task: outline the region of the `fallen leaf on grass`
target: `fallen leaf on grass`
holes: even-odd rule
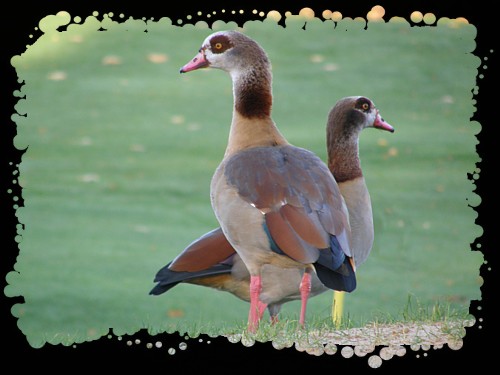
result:
[[[122,60],[121,59],[119,56],[111,55],[107,55],[109,56],[105,56],[102,60],[102,65],[118,65],[122,64]]]
[[[148,60],[153,63],[163,63],[168,61],[168,55],[161,53],[149,53],[147,57]]]
[[[93,182],[97,182],[100,180],[100,176],[97,174],[92,173],[88,173],[86,174],[81,175],[77,178],[82,182],[88,183]]]
[[[185,117],[182,115],[173,115],[170,120],[172,124],[177,124],[175,125],[183,124],[185,121]]]
[[[334,63],[328,63],[323,66],[323,70],[328,71],[336,71],[340,69],[339,65]]]
[[[167,313],[168,317],[173,318],[179,318],[184,316],[185,315],[183,310],[177,309],[171,309],[167,311]]]
[[[310,56],[310,61],[314,63],[319,63],[324,61],[324,56],[319,54],[315,54]]]
[[[48,78],[49,80],[58,81],[65,80],[67,77],[67,73],[63,71],[55,71],[48,74]]]

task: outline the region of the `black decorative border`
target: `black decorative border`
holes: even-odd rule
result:
[[[200,20],[208,22],[217,20],[242,22],[261,18],[251,10],[256,9],[265,13],[274,10],[296,14],[304,7],[309,7],[319,14],[326,9],[338,10],[346,17],[364,17],[375,4],[383,6],[386,12],[384,19],[398,16],[408,19],[412,11],[431,12],[438,18],[466,17],[478,30],[474,54],[481,58],[488,56],[488,69],[477,82],[479,89],[475,96],[477,110],[472,119],[482,124],[477,151],[481,159],[477,166],[481,169],[480,178],[474,180],[476,192],[481,198],[481,204],[474,209],[479,213],[476,223],[483,228],[483,235],[470,245],[472,249],[478,249],[478,243],[486,261],[479,270],[484,281],[481,301],[472,301],[470,311],[476,316],[477,324],[467,330],[461,350],[452,350],[448,348],[427,352],[425,356],[407,355],[384,362],[381,370],[398,369],[426,370],[442,368],[446,371],[463,370],[469,364],[480,363],[482,368],[487,368],[489,363],[493,364],[497,327],[494,304],[493,286],[497,275],[498,257],[494,232],[497,225],[493,210],[500,206],[488,188],[496,185],[493,147],[495,140],[494,134],[493,111],[497,95],[492,94],[493,84],[499,82],[497,68],[499,51],[493,47],[495,14],[484,1],[398,1],[296,1],[292,2],[260,1],[239,4],[235,1],[220,0],[199,4],[151,1],[129,2],[109,0],[76,2],[75,1],[51,1],[26,4],[18,2],[4,5],[1,52],[2,91],[1,102],[0,148],[1,156],[0,203],[2,215],[1,280],[2,292],[6,284],[5,275],[13,269],[18,252],[16,237],[19,226],[11,196],[19,197],[17,205],[23,206],[21,187],[13,183],[24,151],[15,149],[13,142],[16,132],[16,125],[11,119],[17,99],[13,94],[21,86],[9,59],[23,52],[37,37],[36,27],[41,18],[64,9],[73,15],[90,15],[93,11],[121,13],[128,17],[158,20],[162,17],[185,20],[187,13],[194,16],[184,23],[194,23]],[[17,370],[34,366],[38,370],[60,370],[64,371],[109,369],[118,370],[140,368],[149,371],[157,366],[160,371],[210,371],[234,373],[244,370],[269,372],[278,368],[311,371],[324,369],[330,371],[368,369],[366,358],[344,358],[340,355],[316,357],[293,348],[277,350],[269,343],[256,343],[250,347],[232,344],[225,338],[203,336],[188,339],[174,334],[150,336],[144,329],[130,337],[117,337],[110,335],[94,342],[85,342],[76,346],[46,345],[40,349],[32,348],[18,327],[16,319],[10,312],[11,306],[22,301],[18,298],[7,298],[1,292],[2,355],[6,367],[15,366]],[[218,13],[210,21],[205,15],[217,9],[244,9],[244,13]],[[170,355],[164,350],[156,350],[160,347],[175,349],[175,355]]]

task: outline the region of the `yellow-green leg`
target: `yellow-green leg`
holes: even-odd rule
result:
[[[336,328],[339,328],[342,320],[343,308],[344,297],[345,293],[341,291],[334,291],[333,297],[332,312],[332,316],[333,322]]]

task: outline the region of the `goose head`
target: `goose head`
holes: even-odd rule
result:
[[[371,127],[390,132],[394,132],[394,128],[382,118],[378,110],[373,101],[366,97],[362,96],[349,96],[338,101],[329,113],[328,124],[329,130],[337,136],[345,136],[350,139],[350,135],[357,137],[362,130]]]
[[[230,73],[245,71],[250,67],[263,67],[268,70],[270,69],[270,63],[266,53],[259,44],[247,36],[235,30],[221,31],[213,33],[204,40],[201,47],[195,57],[180,69],[180,73],[185,73],[202,68],[210,67],[220,69]]]

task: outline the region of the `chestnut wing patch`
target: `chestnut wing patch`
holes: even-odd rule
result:
[[[155,276],[154,280],[157,284],[150,292],[151,295],[158,295],[166,292],[179,283],[184,282],[208,286],[216,288],[221,287],[228,278],[231,278],[233,263],[233,259],[236,253],[223,234],[221,228],[217,228],[206,234],[194,241],[173,260],[159,270]]]
[[[207,269],[219,263],[221,263],[230,256],[236,253],[234,249],[226,238],[220,227],[205,234],[190,244],[169,264],[169,269],[179,272],[180,271],[195,272]]]
[[[349,227],[348,220],[343,209],[343,199],[331,173],[323,162],[315,155],[307,150],[289,145],[273,147],[257,147],[240,152],[227,160],[225,167],[226,181],[236,189],[240,197],[263,212],[268,233],[279,249],[292,258],[302,263],[314,263],[318,258],[320,249],[330,248],[330,235],[342,234]],[[350,249],[343,249],[349,255]]]

